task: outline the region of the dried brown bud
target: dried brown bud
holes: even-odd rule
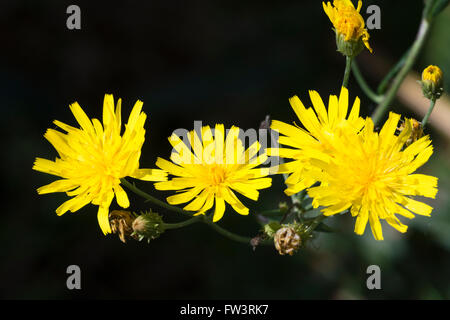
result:
[[[121,241],[125,243],[127,237],[130,237],[133,232],[132,225],[135,218],[133,214],[128,211],[118,210],[114,210],[109,213],[109,219],[112,233],[117,233]]]
[[[250,240],[250,245],[252,246],[253,250],[254,251],[255,251],[257,246],[259,246],[262,241],[264,240],[264,236],[262,235],[258,235],[254,237]]]
[[[274,240],[275,246],[279,253],[282,255],[288,254],[292,256],[296,250],[300,247],[301,243],[301,239],[299,235],[294,228],[290,227],[283,227],[278,229],[274,236]]]

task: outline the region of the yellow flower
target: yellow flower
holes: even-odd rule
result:
[[[54,147],[60,156],[53,161],[37,157],[32,169],[64,178],[37,189],[39,194],[58,192],[65,192],[69,196],[75,196],[56,209],[56,214],[61,215],[68,211],[74,212],[90,203],[99,206],[98,213],[99,224],[104,234],[111,233],[108,215],[110,205],[115,195],[117,203],[124,208],[129,207],[129,200],[127,195],[120,185],[120,179],[128,176],[148,181],[162,181],[167,180],[166,173],[158,169],[139,169],[139,160],[145,137],[144,125],[147,115],[142,111],[142,101],[137,101],[130,115],[124,132],[121,137],[121,99],[119,99],[115,109],[113,96],[107,94],[104,99],[103,114],[103,127],[98,119],[90,120],[77,102],[73,103],[70,108],[81,128],[76,128],[56,120],[53,123],[67,133],[63,133],[53,129],[48,129],[44,136]]]
[[[387,223],[402,233],[408,229],[395,215],[398,214],[407,218],[414,218],[414,214],[429,216],[432,210],[431,206],[413,199],[411,196],[422,196],[434,198],[437,192],[437,178],[432,176],[413,173],[428,160],[433,151],[429,136],[425,136],[404,148],[406,141],[410,138],[412,127],[410,119],[406,120],[405,127],[399,135],[394,135],[401,115],[391,113],[380,133],[374,132],[372,119],[368,118],[363,129],[360,134],[348,133],[337,140],[335,152],[328,162],[318,162],[318,166],[323,170],[319,178],[322,185],[308,189],[308,194],[314,199],[313,203],[315,207],[322,206],[327,207],[321,211],[328,216],[350,209],[352,216],[357,217],[354,232],[359,235],[363,234],[368,220],[376,240],[383,240],[382,229],[380,219],[386,220]]]
[[[359,12],[362,6],[362,1],[358,0],[358,6],[356,9],[350,0],[333,0],[333,7],[330,2],[324,3],[323,1],[323,8],[335,28],[338,50],[345,55],[354,57],[363,49],[362,42],[366,47],[372,53],[372,49],[369,44],[369,34],[365,27],[365,23],[363,18]]]
[[[318,92],[314,91],[309,91],[310,98],[312,102],[314,109],[310,108],[306,109],[298,97],[294,95],[289,102],[306,130],[274,119],[270,128],[279,132],[285,136],[279,136],[279,143],[292,148],[272,148],[268,149],[268,154],[274,156],[279,156],[285,158],[293,159],[294,161],[282,164],[279,167],[271,169],[280,173],[291,173],[285,182],[288,188],[284,191],[288,195],[293,195],[317,182],[318,168],[310,161],[320,156],[322,159],[327,154],[333,154],[335,147],[335,140],[339,139],[343,132],[348,131],[357,132],[361,130],[364,124],[364,120],[359,117],[360,101],[357,97],[347,118],[349,103],[348,90],[343,86],[339,98],[334,95],[330,96],[327,110]]]
[[[247,215],[249,211],[236,196],[235,191],[255,201],[259,198],[259,190],[271,187],[271,178],[267,178],[269,168],[255,168],[267,160],[267,156],[265,153],[257,155],[261,145],[256,141],[246,151],[239,137],[240,128],[233,126],[225,137],[223,124],[216,124],[213,137],[212,131],[208,125],[201,128],[201,140],[195,130],[190,132],[188,136],[190,147],[174,134],[168,139],[174,148],[171,157],[173,163],[158,157],[156,165],[160,168],[175,176],[167,182],[154,183],[157,190],[177,190],[181,193],[167,197],[167,202],[173,206],[191,201],[183,210],[196,212],[195,215],[204,214],[215,205],[213,220],[215,222],[221,219],[225,211],[225,203],[230,204],[235,211],[242,215]]]
[[[424,70],[422,74],[422,81],[430,81],[434,83],[438,87],[442,86],[443,77],[443,73],[441,69],[437,66],[431,65],[424,69]]]

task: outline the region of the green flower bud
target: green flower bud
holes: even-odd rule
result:
[[[164,226],[162,218],[159,214],[152,212],[147,212],[149,213],[144,213],[137,217],[133,222],[132,227],[134,231],[132,235],[136,235],[139,241],[146,238],[148,242],[157,238],[164,232]]]
[[[422,80],[418,82],[420,83],[422,87],[423,95],[428,99],[432,100],[436,100],[440,98],[443,92],[443,73],[440,68],[436,66],[430,65],[423,71],[422,76]]]
[[[351,38],[350,40],[346,40],[346,36],[337,32],[336,33],[336,39],[337,51],[341,52],[344,56],[347,56],[353,58],[357,56],[364,48],[364,43],[362,39],[361,38],[353,40]]]

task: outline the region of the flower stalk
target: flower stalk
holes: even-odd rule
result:
[[[192,214],[177,207],[166,203],[152,196],[138,188],[136,185],[131,183],[124,178],[121,179],[121,184],[137,195],[140,196],[146,200],[148,200],[145,202],[151,202],[163,208],[173,212],[180,213],[187,216],[192,217]]]
[[[173,229],[177,229],[185,227],[195,223],[200,222],[202,217],[198,216],[196,216],[184,221],[177,223],[163,223],[163,229],[166,230]]]
[[[349,56],[346,56],[346,65],[345,69],[344,74],[342,85],[342,87],[348,88],[348,83],[351,71],[352,62],[353,58]]]
[[[379,103],[382,101],[383,97],[382,95],[379,95],[374,92],[369,86],[362,75],[360,70],[356,61],[352,61],[352,71],[354,76],[360,87],[367,96],[370,99],[374,102]]]
[[[431,114],[434,108],[436,103],[436,99],[431,99],[430,102],[430,106],[428,110],[421,123],[422,127],[422,129],[425,129],[426,125]]]

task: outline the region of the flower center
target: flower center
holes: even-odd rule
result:
[[[209,175],[211,183],[211,184],[216,186],[222,184],[226,179],[226,173],[223,167],[220,166],[216,164],[214,164],[209,167]]]
[[[119,160],[112,155],[115,153],[108,153],[103,150],[99,153],[98,157],[95,162],[95,170],[97,173],[102,172],[103,176],[108,177],[115,179],[123,177],[122,173],[123,165]]]

